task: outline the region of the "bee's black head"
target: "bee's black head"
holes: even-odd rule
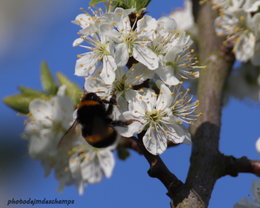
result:
[[[101,100],[99,96],[98,96],[94,93],[87,93],[87,95],[86,93],[82,99],[82,101],[88,100],[92,100],[96,101],[101,102]]]

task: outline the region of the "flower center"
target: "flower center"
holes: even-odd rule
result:
[[[157,55],[159,55],[163,54],[163,49],[164,49],[162,44],[156,43],[157,44],[153,43],[152,43],[149,48]]]
[[[99,56],[110,55],[109,51],[107,50],[109,43],[98,43],[94,49],[93,48],[94,53],[95,51]]]
[[[129,48],[134,44],[137,37],[137,33],[134,31],[129,31],[129,33],[123,34],[123,38],[122,36],[124,42],[128,45]]]
[[[123,78],[119,80],[115,80],[114,84],[113,85],[113,89],[114,93],[119,94],[117,93],[122,93],[127,89],[129,88],[124,81],[125,77],[121,77]]]
[[[147,120],[149,123],[154,124],[160,124],[162,119],[165,115],[166,114],[159,110],[153,110],[155,111],[147,112],[146,111],[145,120]]]

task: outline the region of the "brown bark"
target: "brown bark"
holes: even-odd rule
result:
[[[208,206],[209,201],[212,191],[217,180],[220,176],[222,171],[222,160],[220,160],[221,156],[218,149],[221,124],[221,115],[223,91],[224,86],[234,61],[233,55],[231,51],[224,48],[223,40],[215,34],[214,21],[217,15],[216,11],[212,10],[212,6],[209,0],[204,4],[200,5],[198,1],[194,0],[193,3],[194,5],[195,17],[198,27],[199,35],[198,44],[201,63],[207,66],[206,68],[201,70],[198,87],[198,97],[200,101],[199,110],[202,114],[198,121],[193,125],[192,130],[193,136],[192,140],[193,144],[192,147],[191,164],[189,170],[188,176],[185,183],[185,188],[179,192],[177,196],[173,198],[173,203],[176,207],[189,208],[203,208]],[[191,193],[195,191],[195,195]]]
[[[246,157],[236,158],[232,156],[223,156],[224,166],[222,174],[222,176],[230,175],[231,176],[236,176],[240,173],[250,173],[260,176],[260,161],[258,160],[251,160]]]

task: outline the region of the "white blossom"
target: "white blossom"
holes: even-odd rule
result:
[[[198,63],[197,59],[194,55],[194,50],[189,47],[180,47],[176,46],[178,47],[173,48],[167,52],[165,56],[163,57],[162,62],[159,67],[156,73],[164,83],[171,86],[172,85],[176,85],[180,84],[182,80],[190,79],[193,78],[197,78],[199,75],[198,70],[202,67],[198,65]]]
[[[122,67],[126,65],[128,61],[130,56],[132,56],[138,61],[148,67],[149,69],[154,70],[158,67],[158,58],[154,52],[150,50],[147,46],[156,28],[157,24],[156,20],[148,15],[144,15],[144,16],[141,20],[136,19],[133,25],[131,25],[129,17],[124,17],[120,22],[114,22],[111,26],[107,25],[105,30],[107,35],[115,42],[115,60],[118,66]]]
[[[253,65],[258,66],[260,66],[260,13],[258,13],[253,16],[253,28],[256,41],[255,45],[254,54],[254,55],[251,60]]]
[[[254,200],[252,201],[247,198],[242,198],[239,202],[234,205],[234,208],[260,208],[260,180],[254,180],[253,183],[251,191],[253,194],[253,198]]]
[[[127,10],[120,8],[116,8],[114,12],[107,11],[107,13],[103,13],[102,10],[98,10],[97,12],[93,11],[93,16],[86,12],[77,16],[74,22],[84,28],[79,31],[81,37],[75,40],[73,44],[75,46],[80,46],[91,51],[87,52],[80,55],[76,63],[75,75],[82,76],[86,77],[92,75],[102,64],[102,69],[100,75],[106,84],[110,84],[114,81],[115,77],[115,70],[117,69],[117,65],[115,61],[114,54],[115,50],[109,36],[107,36],[107,27],[112,26],[115,21],[120,21],[124,17],[128,18],[128,14],[135,10],[131,9]],[[83,41],[87,43],[87,45],[82,45]]]
[[[234,46],[233,50],[235,54],[237,60],[244,62],[249,60],[253,57],[254,53],[256,38],[253,32],[253,20],[250,14],[240,9],[232,13],[227,13],[217,18],[215,23],[216,27],[216,32],[220,35],[228,35],[228,41],[233,42]]]
[[[233,72],[229,78],[226,90],[229,95],[235,97],[236,99],[245,100],[260,101],[260,70],[256,66],[249,64],[243,64]]]
[[[129,125],[127,129],[117,128],[118,131],[124,136],[129,137],[142,132],[145,129],[145,133],[143,137],[143,141],[144,145],[149,152],[155,155],[163,153],[167,147],[167,141],[175,143],[181,143],[185,140],[189,140],[189,134],[185,128],[186,127],[181,126],[178,117],[178,112],[174,115],[173,113],[176,108],[176,103],[173,103],[173,101],[180,100],[175,98],[174,94],[172,94],[169,88],[165,85],[161,84],[160,88],[160,92],[158,96],[154,91],[149,89],[143,90],[139,94],[135,91],[131,93],[133,93],[133,99],[129,103],[129,111],[124,112],[123,114],[126,119],[130,119],[134,121],[133,123]],[[179,109],[177,110],[180,114],[182,113],[187,116],[188,111],[184,110],[183,111]]]
[[[120,112],[127,110],[127,101],[126,96],[133,87],[133,86],[137,86],[141,84],[148,79],[151,79],[154,75],[153,71],[150,70],[145,66],[139,63],[134,65],[128,70],[124,70],[121,66],[116,71],[115,75],[116,75],[115,79],[113,83],[109,85],[109,84],[104,83],[103,79],[99,76],[97,71],[97,75],[85,78],[85,87],[86,91],[90,92],[94,92],[99,96],[104,99],[108,100],[110,99],[112,94],[116,96],[117,102],[117,108],[118,106]]]
[[[157,27],[152,37],[152,40],[148,43],[148,47],[158,56],[159,60],[159,66],[162,61],[162,60],[165,55],[171,48],[175,47],[179,34],[175,31],[176,29],[176,23],[174,19],[169,17],[161,17],[157,22]]]
[[[233,0],[231,1],[227,1],[221,5],[221,13],[219,17],[215,21],[215,25],[216,31],[218,35],[227,35],[227,42],[233,44],[233,51],[237,60],[244,62],[251,60],[254,65],[258,65],[260,64],[257,57],[259,56],[259,43],[260,37],[259,33],[260,29],[259,19],[260,13],[255,13],[260,5],[259,1],[249,0],[250,1],[238,0]]]
[[[245,4],[244,7],[245,11],[250,12],[255,12],[259,9],[260,5],[260,1],[258,0],[247,0],[246,2],[245,0]]]
[[[108,84],[113,82],[115,78],[115,71],[117,68],[114,57],[112,55],[111,46],[109,42],[102,32],[102,28],[101,30],[100,28],[99,35],[94,35],[90,37],[86,36],[83,37],[83,40],[92,45],[94,47],[85,46],[81,45],[81,46],[90,50],[92,51],[80,55],[79,58],[76,63],[75,75],[82,76],[89,76],[93,74],[98,67],[99,65],[99,61],[102,61],[103,65],[102,71],[101,71],[100,75],[104,80]]]
[[[259,154],[260,152],[260,136],[257,140],[256,145],[256,149]]]
[[[180,123],[180,124],[184,123],[188,124],[192,124],[193,121],[197,120],[197,119],[199,115],[196,111],[199,102],[198,100],[194,101],[193,97],[190,93],[190,89],[189,88],[185,90],[181,85],[177,85],[170,88],[173,98],[171,109],[174,117],[176,118],[176,122]]]
[[[69,168],[71,172],[74,179],[78,180],[79,178],[86,183],[95,184],[95,183],[99,183],[102,179],[102,178],[104,174],[107,178],[111,177],[112,173],[115,163],[114,157],[110,149],[96,149],[86,145],[80,147],[74,152],[72,154],[69,160]]]
[[[179,30],[188,31],[192,29],[193,29],[195,23],[194,20],[192,12],[192,4],[191,0],[186,0],[183,8],[178,8],[173,11],[170,15],[178,24],[177,25],[177,29]]]
[[[46,100],[36,99],[31,102],[29,107],[30,115],[30,119],[27,123],[24,134],[24,138],[29,139],[29,154],[34,158],[40,159],[51,158],[56,156],[56,147],[59,140],[69,126],[72,119],[73,111],[73,106],[71,101],[68,97],[64,95],[65,89],[63,85],[59,90],[58,94],[49,100],[45,101]]]
[[[54,169],[56,178],[60,181],[58,191],[62,191],[65,186],[72,185],[76,185],[80,194],[84,194],[84,189],[88,183],[97,183],[103,178],[103,172],[106,177],[110,177],[115,164],[114,157],[112,153],[112,148],[98,150],[90,147],[81,135],[81,130],[80,126],[76,126],[74,131],[66,134],[66,143],[60,146],[59,142],[72,123],[75,115],[73,105],[69,97],[65,96],[65,86],[61,86],[59,90],[58,94],[49,100],[36,99],[31,102],[29,107],[30,113],[30,119],[26,125],[24,136],[29,142],[29,154],[35,159],[40,160],[45,169],[45,174],[48,175],[52,169]],[[77,163],[81,164],[78,167]]]

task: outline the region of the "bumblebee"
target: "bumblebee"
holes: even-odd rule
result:
[[[71,134],[80,124],[81,128],[81,133],[87,143],[97,148],[102,148],[107,147],[115,143],[117,137],[117,133],[114,127],[116,126],[120,126],[124,127],[130,124],[132,121],[111,120],[110,116],[113,112],[113,108],[116,103],[115,95],[114,97],[113,95],[109,101],[103,100],[98,96],[94,93],[86,93],[81,100],[77,108],[76,120],[74,122],[61,139],[59,143],[59,146],[63,144],[66,136]],[[106,109],[106,104],[109,106]]]

